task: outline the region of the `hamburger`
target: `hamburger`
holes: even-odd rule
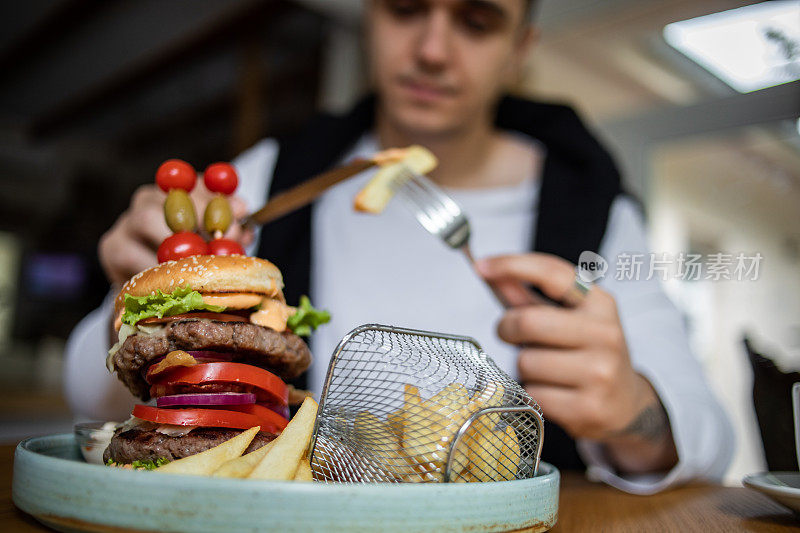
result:
[[[163,263],[137,274],[124,284],[115,300],[115,328],[119,339],[109,351],[107,366],[135,396],[148,403],[134,406],[130,420],[117,428],[104,455],[104,461],[122,464],[173,461],[211,448],[251,427],[262,427],[246,452],[252,451],[271,441],[287,425],[289,388],[285,382],[302,374],[310,366],[311,356],[305,341],[297,334],[307,335],[317,326],[329,320],[329,314],[315,310],[304,296],[298,309],[287,305],[282,292],[283,282],[280,270],[268,260],[231,254],[227,256],[193,256]]]

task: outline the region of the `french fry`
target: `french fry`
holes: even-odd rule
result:
[[[470,460],[468,452],[470,444],[471,438],[470,430],[468,429],[467,433],[463,436],[454,449],[453,471],[452,476],[453,480],[457,480],[462,477],[469,477],[471,481],[476,481],[469,471],[470,464]],[[475,410],[475,405],[471,402],[469,402],[460,409],[458,413],[453,416],[453,439],[455,439],[455,435]]]
[[[252,452],[230,460],[221,465],[212,475],[215,477],[240,478],[244,478],[248,476],[271,448],[275,441],[273,440],[260,448]]]
[[[335,459],[333,458],[331,453],[326,444],[322,439],[318,438],[316,441],[314,451],[313,463],[311,467],[315,478],[324,479],[329,479],[334,472]],[[334,479],[335,481],[339,481],[339,479]]]
[[[372,155],[371,159],[379,165],[384,166],[402,161],[406,157],[408,150],[407,148],[390,148],[378,152]]]
[[[313,475],[310,463],[308,458],[303,458],[298,465],[294,478],[295,481],[313,481]]]
[[[442,418],[436,413],[425,413],[421,409],[410,412],[407,417],[402,440],[402,451],[406,458],[406,462],[419,472],[430,472],[439,469],[446,460],[449,436],[446,425],[442,422]]]
[[[293,480],[301,459],[305,456],[312,436],[318,405],[312,398],[306,398],[297,413],[278,437],[274,440],[274,444],[261,461],[254,469],[248,477],[254,479],[277,480]]]
[[[372,469],[370,473],[373,479],[377,480],[390,481],[398,477],[403,478],[407,475],[413,474],[414,470],[409,466],[401,446],[400,439],[388,422],[384,422],[374,415],[364,410],[356,415],[353,426],[353,435],[360,445],[360,452],[352,452],[356,455],[364,455],[368,457],[359,461],[365,464],[369,463]],[[381,465],[375,464],[371,458],[378,459]]]
[[[404,475],[400,478],[405,482],[416,483],[443,482],[444,473],[440,471],[433,471],[429,472],[425,471],[417,472],[412,472]]]
[[[395,436],[402,439],[403,428],[404,424],[403,419],[404,407],[401,407],[396,410],[388,414],[387,415],[387,423],[389,427],[395,435]]]
[[[458,474],[454,476],[451,480],[452,482],[461,483],[477,482],[478,481],[471,473],[469,469],[465,469],[465,470]]]
[[[423,399],[418,388],[409,384],[405,385],[403,406],[388,414],[385,422],[367,412],[359,413],[354,422],[354,435],[369,451],[376,451],[384,461],[397,455],[400,459],[392,470],[401,480],[419,482],[441,481],[452,442],[460,428],[473,414],[485,409],[502,405],[505,389],[501,383],[491,381],[471,398],[465,386],[458,383],[450,384],[427,399]],[[519,445],[515,431],[509,426],[500,431],[495,429],[501,419],[500,413],[485,413],[474,420],[453,451],[451,481],[458,482],[491,481],[516,478]]]
[[[396,481],[400,476],[393,468],[377,463],[373,458],[348,445],[339,443],[335,445],[335,449],[330,449],[326,443],[318,439],[315,446],[313,461],[311,465],[312,475],[316,479],[339,481],[380,481],[389,482]],[[346,472],[344,476],[337,475],[342,472],[336,465],[353,463],[362,465],[364,470],[363,476],[351,476],[352,471]]]
[[[503,447],[498,457],[498,470],[502,480],[512,480],[516,478],[518,467],[518,462],[520,455],[520,448],[517,436],[515,430],[509,425],[507,425],[502,440]]]
[[[406,384],[404,388],[404,400],[406,404],[418,404],[422,401],[420,393],[419,388],[413,385]]]
[[[413,145],[405,149],[404,157],[401,161],[383,166],[357,195],[354,201],[354,210],[375,214],[382,212],[395,193],[394,181],[403,171],[405,166],[418,173],[424,174],[429,172],[437,166],[438,162],[435,156],[423,146]]]
[[[406,423],[406,416],[409,411],[415,411],[422,401],[418,387],[409,384],[405,384],[404,391],[404,405],[398,409],[387,415],[387,422],[394,433],[401,439]]]
[[[505,389],[501,383],[492,381],[488,383],[483,391],[476,393],[472,400],[475,405],[474,410],[478,410],[490,407],[500,406],[505,393]],[[491,420],[493,420],[495,425],[499,420],[499,414],[491,414]]]
[[[503,436],[489,427],[484,419],[491,415],[484,415],[475,420],[470,429],[475,428],[470,443],[468,454],[470,465],[470,470],[477,480],[483,482],[496,480],[499,461],[499,456],[503,447]]]
[[[468,405],[470,400],[467,390],[463,384],[453,382],[424,402],[430,408],[447,417]]]
[[[387,423],[385,423],[369,412],[364,411],[356,415],[353,428],[354,438],[360,441],[365,450],[382,458],[389,461],[395,461],[401,458],[401,449],[400,442],[397,436]]]
[[[261,427],[256,426],[208,450],[166,464],[154,470],[160,472],[198,475],[210,475],[226,462],[241,456]]]
[[[417,395],[406,395],[405,413],[402,420],[404,424],[401,441],[407,464],[426,481],[434,481],[442,478],[452,439],[459,428],[470,414],[467,408],[469,404],[469,394],[462,384],[452,383],[425,401]],[[414,474],[405,476],[415,478]]]

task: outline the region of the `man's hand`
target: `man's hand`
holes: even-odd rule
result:
[[[157,264],[156,251],[161,242],[172,233],[164,220],[163,205],[166,194],[154,185],[143,185],[137,189],[128,208],[102,237],[98,247],[100,262],[111,284],[122,284],[135,274]],[[198,223],[202,225],[202,218],[206,205],[215,195],[207,190],[200,178],[190,195],[194,202]],[[246,231],[234,221],[224,237],[238,241],[243,247],[253,242],[253,231]],[[235,221],[246,215],[247,209],[245,202],[240,197],[230,196],[229,200]]]
[[[603,442],[612,461],[620,471],[643,472],[668,469],[676,463],[677,457],[667,416],[649,382],[634,370],[631,364],[622,328],[613,296],[594,286],[577,306],[570,308],[536,305],[508,309],[498,324],[498,336],[507,342],[521,347],[518,360],[519,375],[527,391],[540,405],[546,417],[557,423],[575,438],[585,438]],[[534,285],[550,298],[559,301],[572,289],[575,279],[575,267],[561,258],[540,253],[487,258],[478,262],[475,267],[488,280],[495,281],[502,291],[504,280],[517,280]]]

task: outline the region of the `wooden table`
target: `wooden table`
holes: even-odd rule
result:
[[[559,520],[553,532],[592,531],[639,532],[643,531],[716,532],[746,531],[759,532],[795,531],[800,525],[800,519],[795,519],[792,513],[758,493],[744,488],[731,488],[709,485],[696,485],[684,487],[653,496],[635,496],[626,494],[601,484],[591,483],[578,474],[569,473],[563,476],[561,486]],[[26,532],[49,531],[31,517],[16,508],[11,501],[11,486],[14,446],[0,446],[0,532]]]

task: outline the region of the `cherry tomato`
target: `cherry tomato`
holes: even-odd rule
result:
[[[159,263],[195,255],[206,255],[208,252],[208,246],[204,240],[197,234],[190,232],[179,232],[165,239],[159,247],[157,251],[157,258]]]
[[[228,195],[234,192],[238,185],[238,177],[235,169],[232,165],[222,162],[218,162],[210,165],[205,170],[203,179],[206,187],[209,191]]]
[[[196,172],[190,164],[184,161],[177,159],[170,159],[161,164],[156,173],[156,183],[163,191],[167,192],[171,189],[181,189],[189,192],[194,188],[197,178]]]
[[[215,239],[209,242],[207,246],[209,255],[245,255],[246,253],[242,246],[236,241],[230,239],[218,238],[220,239]]]

